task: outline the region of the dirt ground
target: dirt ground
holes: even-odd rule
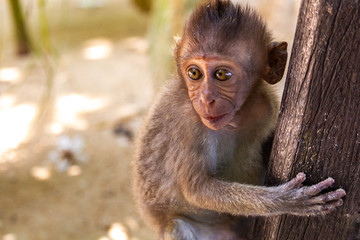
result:
[[[106,240],[144,240],[157,239],[153,231],[146,226],[137,213],[132,193],[131,164],[133,152],[133,138],[141,122],[141,117],[153,98],[153,89],[149,72],[151,67],[147,52],[149,45],[146,38],[149,16],[140,12],[126,0],[90,1],[69,1],[55,0],[49,5],[51,37],[55,51],[49,56],[17,57],[14,53],[14,42],[11,37],[9,18],[5,1],[0,4],[0,54],[0,240],[83,239]],[[296,17],[298,1],[290,1],[292,5],[287,8],[291,24],[280,26],[275,34],[282,39],[292,39]],[[272,26],[277,25],[279,16],[272,14],[269,20]],[[29,15],[34,7],[32,1],[24,1]],[[280,4],[278,0],[273,5]]]

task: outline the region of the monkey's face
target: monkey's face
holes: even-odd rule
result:
[[[213,130],[218,130],[231,123],[235,115],[241,107],[247,98],[254,83],[254,80],[249,80],[245,70],[233,61],[217,56],[196,56],[182,62],[181,72],[187,86],[189,96],[194,108],[204,125]]]

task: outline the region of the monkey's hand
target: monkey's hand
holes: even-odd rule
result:
[[[341,198],[345,196],[346,192],[341,188],[334,191],[329,192],[325,193],[320,193],[324,190],[330,187],[335,181],[330,177],[323,181],[318,183],[311,186],[303,186],[302,183],[306,180],[306,175],[303,173],[298,173],[297,176],[288,182],[280,186],[280,198],[284,205],[286,214],[299,215],[306,216],[310,215],[327,214],[335,210],[335,208],[340,206],[343,204],[343,200]]]

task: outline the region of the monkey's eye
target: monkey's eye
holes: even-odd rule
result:
[[[231,79],[232,73],[224,69],[219,69],[215,71],[214,76],[217,80],[224,81],[229,79],[230,77]]]
[[[202,74],[199,69],[192,67],[193,68],[189,68],[187,74],[188,72],[188,76],[193,80],[199,80],[202,76]]]

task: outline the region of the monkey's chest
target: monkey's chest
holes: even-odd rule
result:
[[[209,159],[210,166],[209,168],[213,175],[218,178],[224,180],[232,182],[236,182],[255,185],[262,185],[264,177],[266,173],[266,169],[264,165],[261,153],[261,146],[256,144],[238,144],[237,142],[225,141],[220,141],[215,145],[211,146]]]

